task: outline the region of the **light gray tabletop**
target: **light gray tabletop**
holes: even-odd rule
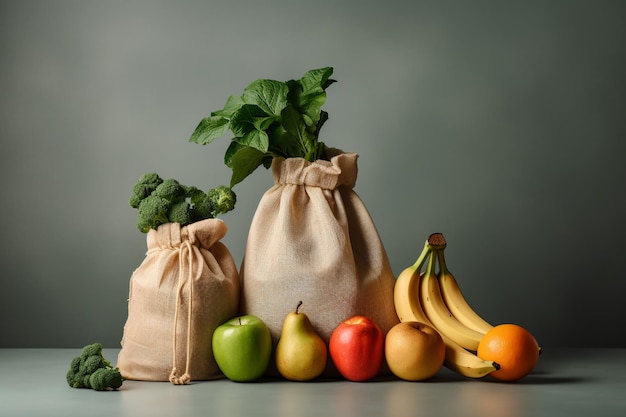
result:
[[[178,416],[185,417],[208,416],[271,416],[275,417],[338,416],[395,416],[442,416],[487,417],[558,416],[613,417],[626,416],[626,349],[555,349],[545,348],[535,372],[523,380],[513,383],[502,383],[487,379],[471,380],[460,377],[444,368],[433,380],[426,382],[407,382],[388,377],[362,383],[334,380],[302,383],[271,379],[253,383],[237,383],[226,380],[196,382],[185,386],[175,386],[167,382],[126,381],[118,392],[97,392],[92,390],[70,388],[65,381],[65,374],[72,358],[81,353],[78,349],[0,349],[0,417],[39,416],[81,417],[94,416]],[[118,349],[104,349],[104,356],[115,363]]]

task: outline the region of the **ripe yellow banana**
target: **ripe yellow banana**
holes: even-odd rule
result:
[[[500,369],[500,365],[493,361],[483,360],[476,355],[466,350],[443,335],[442,336],[446,345],[446,353],[444,365],[451,370],[466,377],[473,378],[481,378],[496,370]]]
[[[424,323],[436,329],[424,312],[420,303],[419,291],[421,279],[420,269],[431,250],[430,245],[426,242],[424,249],[415,264],[403,270],[396,280],[394,291],[394,304],[400,321],[416,321]],[[440,333],[446,346],[444,366],[464,376],[472,378],[480,378],[500,368],[495,362],[482,360],[477,356],[463,348],[446,336]]]
[[[431,325],[433,327],[423,311],[419,301],[420,271],[421,266],[429,250],[425,249],[420,257],[415,264],[403,270],[396,280],[394,288],[394,304],[399,320],[403,322],[410,321],[416,321]]]
[[[482,318],[469,304],[463,294],[453,274],[448,270],[444,255],[444,248],[436,251],[439,263],[440,270],[438,274],[438,278],[443,299],[448,308],[455,318],[464,325],[480,333],[485,334],[494,326]]]
[[[477,351],[480,341],[485,334],[476,331],[464,325],[455,318],[445,304],[435,270],[436,253],[431,253],[426,271],[423,276],[420,286],[420,301],[426,315],[438,330],[462,347],[471,351]]]

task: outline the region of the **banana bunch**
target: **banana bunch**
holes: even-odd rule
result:
[[[446,346],[445,366],[461,375],[472,378],[480,378],[500,368],[497,363],[481,359],[475,354],[481,339],[493,326],[480,317],[466,301],[455,279],[446,266],[444,255],[446,241],[441,233],[434,233],[429,236],[420,255],[415,264],[403,270],[396,280],[394,291],[394,302],[396,311],[400,321],[418,321],[429,325],[434,328],[441,334]],[[439,261],[439,272],[434,271],[437,260]],[[426,269],[422,274],[421,269],[426,263]]]

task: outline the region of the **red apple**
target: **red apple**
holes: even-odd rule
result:
[[[384,334],[378,325],[372,320],[364,316],[355,316],[341,322],[332,333],[329,342],[329,352],[334,365],[342,376],[348,380],[357,382],[370,380],[377,375],[382,365],[383,358]]]

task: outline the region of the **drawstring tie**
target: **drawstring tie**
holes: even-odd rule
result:
[[[193,295],[193,290],[194,284],[192,275],[193,267],[193,252],[191,243],[186,239],[181,244],[179,259],[179,277],[174,320],[173,329],[173,352],[172,357],[173,367],[169,379],[172,384],[179,385],[188,384],[191,380],[191,375],[189,374],[191,357],[192,336],[191,325],[192,327]],[[180,376],[176,366],[177,356],[177,329],[179,312],[181,304],[182,290],[185,281],[188,281],[188,300],[187,323],[186,352],[185,372]]]

